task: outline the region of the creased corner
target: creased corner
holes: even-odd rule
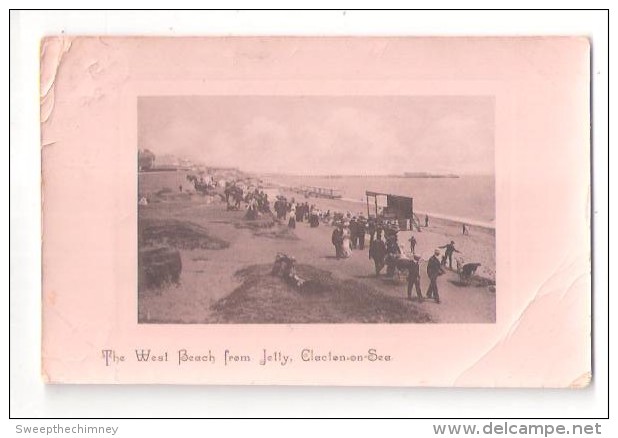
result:
[[[591,384],[592,379],[592,375],[591,372],[586,372],[573,381],[569,386],[569,388],[578,389],[583,389],[587,387]]]
[[[40,112],[42,124],[48,121],[53,112],[55,100],[55,88],[56,78],[64,56],[70,51],[72,43],[72,39],[67,37],[44,37],[41,42],[40,59],[41,57],[40,76]]]
[[[42,142],[42,148],[45,149],[45,148],[53,145],[57,143],[57,141],[44,141],[46,142]]]
[[[490,360],[490,356],[495,356],[495,353],[509,343],[515,336],[525,319],[528,318],[534,306],[542,300],[551,300],[553,306],[565,299],[566,295],[571,292],[578,283],[590,275],[588,268],[580,273],[578,268],[581,258],[572,257],[565,257],[543,283],[538,286],[527,303],[508,326],[508,330],[493,344],[485,351],[483,351],[475,361],[464,369],[456,378],[454,382],[455,386],[461,386],[465,380],[475,368],[485,361]],[[569,387],[573,387],[582,388],[588,385],[592,375],[589,372],[584,374],[570,384]]]

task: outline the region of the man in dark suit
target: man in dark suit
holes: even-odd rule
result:
[[[398,244],[397,238],[397,234],[392,231],[392,228],[390,231],[391,234],[386,237],[386,249],[387,257],[385,260],[387,267],[387,276],[392,277],[395,273],[397,266],[397,261],[400,257],[401,253],[401,250]],[[385,229],[385,233],[388,229]]]
[[[430,280],[430,284],[426,293],[427,298],[434,298],[437,304],[441,303],[440,302],[437,283],[437,278],[444,273],[439,259],[438,258],[440,255],[440,250],[436,249],[433,256],[429,260],[427,266],[427,273]]]
[[[376,223],[374,219],[375,218],[370,217],[368,220],[366,229],[368,234],[369,234],[370,240],[369,242],[370,246],[373,241],[374,241],[376,232]]]
[[[357,219],[355,215],[349,222],[350,238],[351,243],[351,247],[352,249],[356,249],[357,248],[358,238],[358,228]]]
[[[384,262],[387,251],[386,245],[381,239],[381,237],[377,237],[370,245],[369,252],[369,259],[373,259],[375,266],[376,276],[380,276],[380,272],[384,266]]]
[[[423,297],[421,292],[420,279],[420,256],[414,254],[413,260],[410,264],[407,281],[407,296],[409,300],[412,300],[412,290],[415,286],[418,300],[422,300]]]
[[[343,231],[340,227],[336,227],[333,231],[331,239],[332,243],[335,247],[336,254],[336,258],[339,259],[343,254],[343,250],[342,246],[343,242]]]
[[[384,231],[384,225],[381,220],[378,220],[377,224],[376,225],[376,237],[379,239],[381,239],[383,231]]]
[[[364,250],[365,246],[365,240],[366,230],[367,224],[365,218],[362,216],[358,219],[357,224],[357,240],[359,249]]]

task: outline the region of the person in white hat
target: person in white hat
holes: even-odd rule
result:
[[[430,280],[430,284],[426,293],[427,298],[433,298],[439,305],[440,301],[438,290],[437,281],[438,276],[444,274],[439,258],[440,254],[440,250],[436,249],[433,256],[428,260],[427,269],[427,273]]]
[[[420,266],[419,264],[420,260],[420,256],[414,254],[413,259],[410,264],[407,281],[407,294],[408,300],[412,300],[412,290],[415,286],[418,300],[422,300],[423,298],[421,291],[420,278]]]

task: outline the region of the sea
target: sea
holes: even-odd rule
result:
[[[264,182],[278,186],[289,187],[312,186],[339,190],[343,200],[359,203],[359,211],[364,211],[366,203],[365,191],[379,192],[410,197],[414,200],[414,210],[418,215],[427,213],[431,216],[491,228],[495,228],[495,175],[461,175],[457,178],[437,178],[386,176],[325,176],[279,175],[270,175],[260,177]],[[186,180],[186,170],[177,172],[147,172],[139,174],[139,193],[154,192],[164,187],[176,191],[180,185],[188,189],[190,185]],[[378,199],[380,207],[386,205],[386,199],[383,197]]]
[[[344,200],[366,204],[365,191],[380,192],[396,195],[412,197],[416,213],[428,213],[442,218],[490,227],[495,227],[495,175],[461,175],[455,178],[380,176],[321,176],[287,175],[270,175],[266,180],[272,183],[288,187],[310,186],[328,188],[339,190]],[[385,199],[378,204],[385,205]]]

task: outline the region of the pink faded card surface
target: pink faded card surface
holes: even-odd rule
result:
[[[43,310],[42,377],[49,383],[138,383],[488,387],[585,387],[591,380],[591,317],[589,41],[578,37],[524,38],[300,38],[292,37],[200,38],[48,37],[41,42],[41,100],[43,220]]]

